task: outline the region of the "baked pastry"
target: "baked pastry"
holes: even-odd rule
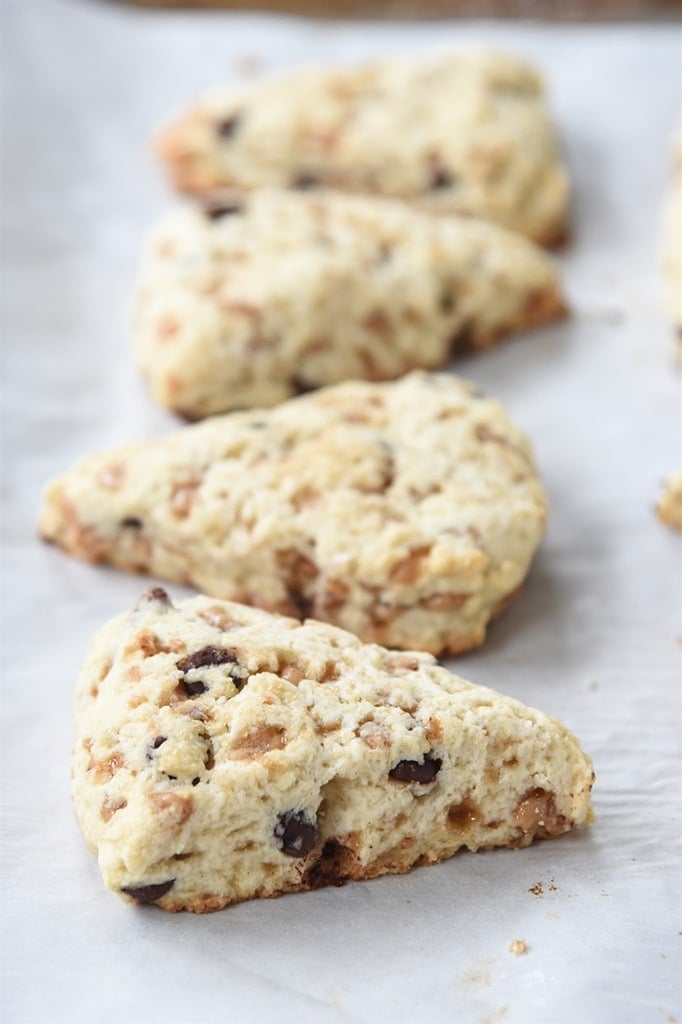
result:
[[[105,885],[131,902],[155,903],[166,910],[214,911],[239,901],[400,872],[447,858],[460,848],[525,847],[535,838],[552,838],[591,820],[592,765],[573,735],[559,722],[514,700],[451,675],[428,655],[397,653],[363,643],[347,632],[311,620],[305,623],[201,596],[174,605],[160,587],[147,591],[131,614],[114,619],[96,636],[80,677],[76,702],[76,736],[72,771],[75,808],[88,844],[97,852]]]
[[[204,211],[188,207],[169,214],[149,238],[141,274],[135,322],[136,361],[149,379],[155,399],[192,419],[240,407],[273,405],[307,389],[352,378],[378,380],[395,378],[413,368],[441,366],[458,348],[487,348],[505,334],[556,318],[564,312],[555,268],[546,254],[524,238],[490,223],[457,217],[435,218],[398,202],[332,193],[301,193],[264,189],[242,199],[224,200]]]
[[[156,149],[178,190],[203,197],[227,187],[245,190],[266,186],[306,189],[319,187],[390,196],[411,201],[431,212],[471,214],[502,223],[546,245],[562,241],[566,230],[568,181],[545,105],[542,82],[534,70],[518,60],[495,53],[463,52],[436,57],[386,60],[354,67],[308,69],[253,85],[213,90],[157,134]]]
[[[656,506],[656,510],[659,517],[663,522],[675,529],[682,531],[682,471],[673,474],[667,481]]]
[[[42,535],[77,557],[196,586],[200,591],[284,613],[319,618],[351,630],[363,639],[391,646],[455,653],[483,642],[486,626],[520,587],[544,530],[546,501],[526,437],[510,422],[501,406],[456,377],[416,372],[392,384],[347,383],[299,397],[273,409],[215,417],[162,438],[132,444],[87,458],[48,487],[41,517]]]

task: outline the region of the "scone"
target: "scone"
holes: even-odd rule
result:
[[[541,79],[529,66],[515,59],[495,53],[466,52],[418,59],[391,59],[356,67],[310,69],[242,88],[215,89],[159,133],[155,146],[178,190],[203,197],[226,187],[247,190],[267,186],[307,189],[321,187],[402,198],[435,213],[466,213],[499,222],[545,244],[558,243],[566,232],[568,181],[545,105]]]
[[[347,632],[311,620],[305,623],[201,596],[174,605],[161,588],[149,589],[131,613],[114,619],[96,636],[80,677],[76,703],[76,736],[72,770],[75,808],[88,844],[97,852],[105,885],[131,902],[159,904],[164,910],[206,912],[243,900],[401,872],[451,856],[458,848],[525,847],[535,838],[552,838],[591,820],[592,765],[575,738],[561,723],[516,701],[452,675],[426,654],[392,652],[360,641]]]
[[[659,517],[663,522],[675,529],[682,531],[682,471],[673,474],[667,481],[656,506],[656,510]]]
[[[188,207],[169,214],[149,238],[139,283],[134,342],[137,362],[150,381],[154,396],[163,404],[193,419],[240,407],[274,405],[302,391],[350,379],[390,380],[416,367],[436,368],[461,348],[486,348],[509,332],[554,319],[564,312],[556,271],[548,256],[526,239],[493,224],[459,217],[435,218],[395,201],[328,193],[301,193],[264,189],[238,200],[220,202],[203,211]]]
[[[479,395],[470,384],[451,376],[416,372],[392,384],[347,383],[299,397],[273,409],[215,417],[162,438],[132,444],[87,458],[48,487],[41,519],[42,535],[77,557],[196,586],[200,591],[286,614],[312,616],[351,630],[363,639],[391,646],[455,653],[483,642],[487,623],[520,587],[544,530],[546,501],[527,440],[496,402]]]

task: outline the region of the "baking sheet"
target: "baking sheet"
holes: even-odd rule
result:
[[[670,328],[661,309],[658,239],[671,136],[679,103],[680,36],[674,26],[548,27],[509,23],[335,24],[261,16],[140,13],[94,2],[10,1],[4,4],[4,151],[5,487],[2,521],[4,640],[2,869],[4,1019],[9,1022],[373,1022],[377,1020],[525,1024],[670,1022],[679,1019],[679,671],[680,539],[651,513],[663,477],[680,463],[679,387]],[[105,891],[71,812],[68,775],[72,690],[79,665],[93,630],[135,600],[144,581],[76,563],[35,540],[35,521],[42,483],[86,451],[171,427],[175,421],[152,406],[126,352],[129,308],[141,234],[170,199],[146,146],[151,125],[196,92],[219,81],[316,60],[334,61],[472,42],[491,43],[532,58],[545,71],[576,186],[573,243],[560,256],[575,317],[458,364],[458,371],[503,400],[532,438],[553,505],[549,532],[523,595],[493,628],[485,647],[451,663],[459,673],[555,714],[576,731],[597,766],[596,823],[589,831],[522,851],[464,855],[405,876],[242,905],[205,918],[132,909]],[[518,958],[507,950],[513,939],[524,939],[529,951]]]

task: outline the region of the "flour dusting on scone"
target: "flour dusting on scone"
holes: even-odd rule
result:
[[[304,70],[246,87],[212,91],[159,133],[155,146],[178,190],[204,197],[225,187],[243,190],[272,186],[308,190],[320,187],[401,198],[434,213],[464,213],[499,222],[547,245],[559,242],[566,232],[568,180],[545,104],[542,84],[537,74],[524,63],[498,53],[466,52],[435,57],[386,60],[363,66]]]
[[[80,677],[76,701],[76,734],[72,771],[75,808],[88,844],[97,852],[105,885],[131,902],[156,904],[167,910],[213,911],[238,901],[401,872],[451,856],[458,848],[525,847],[536,838],[553,838],[591,820],[592,765],[575,738],[561,723],[516,701],[452,675],[427,654],[394,652],[361,642],[347,632],[314,621],[305,623],[205,597],[173,604],[162,588],[148,590],[131,613],[111,621],[95,638]]]
[[[240,198],[224,198],[203,210],[189,207],[173,211],[156,227],[147,244],[139,282],[134,335],[135,356],[159,402],[193,419],[236,408],[273,405],[305,390],[350,379],[394,380],[411,369],[437,367],[462,350],[487,348],[506,334],[555,319],[564,312],[556,271],[548,255],[523,237],[491,223],[460,217],[433,217],[395,201],[325,192],[298,193],[268,188]]]
[[[299,397],[273,409],[215,417],[164,437],[89,456],[47,488],[40,524],[43,536],[77,557],[194,586],[205,593],[300,617],[311,616],[351,630],[363,639],[390,646],[456,653],[483,642],[487,624],[519,589],[544,531],[547,504],[527,439],[496,402],[479,394],[471,384],[451,376],[416,372],[392,384],[347,383]]]

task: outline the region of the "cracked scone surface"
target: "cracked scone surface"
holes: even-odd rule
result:
[[[328,193],[300,193],[266,189],[238,199],[224,199],[203,211],[188,206],[169,213],[151,234],[145,249],[137,296],[134,337],[135,356],[157,399],[163,404],[194,419],[240,407],[273,405],[305,390],[350,379],[391,380],[416,367],[439,367],[461,348],[487,348],[505,334],[554,319],[564,312],[556,271],[548,255],[523,237],[493,224],[462,217],[433,217],[395,201]]]
[[[390,384],[347,383],[298,398],[273,409],[215,417],[161,438],[90,456],[48,486],[41,516],[42,535],[77,557],[196,586],[205,593],[300,617],[310,615],[348,629],[364,639],[386,645],[456,653],[483,642],[487,625],[519,588],[544,531],[546,500],[526,437],[511,423],[500,404],[477,393],[471,384],[451,376],[416,372]]]
[[[238,901],[397,872],[442,860],[460,848],[525,847],[535,838],[552,838],[591,820],[592,765],[573,735],[559,722],[516,701],[453,676],[426,654],[393,652],[363,643],[345,631],[312,620],[305,623],[203,596],[173,605],[161,587],[147,591],[130,614],[113,620],[96,636],[80,677],[76,701],[76,735],[73,759],[73,797],[84,835],[97,854],[106,886],[133,902],[156,903],[166,910],[212,911]]]
[[[246,190],[266,186],[308,189],[320,186],[358,193],[381,194],[411,201],[434,213],[466,213],[499,222],[543,243],[554,244],[565,235],[568,182],[545,104],[541,79],[530,67],[510,57],[487,52],[464,52],[420,60],[394,59],[356,67],[305,70],[244,88],[213,90],[159,133],[155,146],[178,189],[197,195],[208,195],[226,187]]]
[[[666,482],[655,509],[660,519],[669,526],[682,532],[682,471],[678,471],[670,476]]]

